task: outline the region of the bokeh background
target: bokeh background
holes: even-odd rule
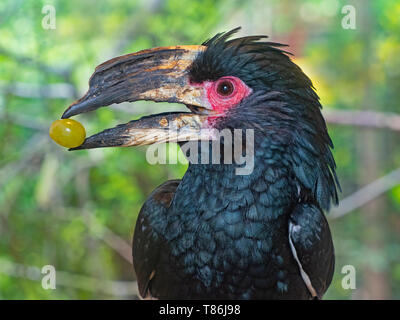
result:
[[[48,136],[48,129],[53,120],[59,118],[67,106],[86,92],[88,79],[96,65],[112,57],[151,47],[180,44],[198,44],[218,32],[242,26],[240,35],[267,34],[272,40],[289,44],[295,60],[311,78],[321,98],[330,133],[335,145],[334,153],[343,190],[341,205],[328,215],[333,233],[337,260],[334,279],[325,299],[400,299],[400,2],[395,0],[366,1],[312,0],[307,1],[283,0],[204,0],[200,1],[162,0],[118,0],[112,1],[48,0],[44,1],[2,0],[0,4],[0,299],[131,299],[136,297],[135,277],[131,263],[130,245],[136,218],[142,204],[153,189],[167,179],[181,177],[187,169],[185,165],[150,165],[145,158],[146,147],[69,152],[52,142]],[[78,117],[90,134],[162,109],[181,110],[181,106],[139,102],[117,105]],[[41,285],[41,267],[52,264],[57,270],[57,286],[55,290],[44,290]],[[347,290],[342,287],[342,267],[350,264],[356,269],[356,288]],[[47,12],[41,13],[44,5],[53,5],[56,11],[56,29],[44,29],[42,24]],[[355,29],[345,29],[342,25],[344,5],[353,5],[356,14]]]

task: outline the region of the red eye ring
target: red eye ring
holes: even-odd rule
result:
[[[229,97],[234,93],[235,89],[235,84],[229,79],[222,79],[216,83],[216,91],[219,96],[224,97],[224,98]]]
[[[215,81],[206,81],[202,84],[206,92],[208,102],[212,108],[214,110],[222,114],[230,108],[237,105],[241,100],[249,95],[253,91],[242,80],[234,76],[224,76]]]

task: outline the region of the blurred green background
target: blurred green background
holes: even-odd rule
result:
[[[146,162],[144,147],[69,152],[52,142],[48,136],[48,129],[53,120],[58,119],[69,104],[86,92],[88,80],[96,65],[115,56],[151,47],[180,44],[198,44],[218,32],[242,26],[240,35],[267,34],[274,41],[288,43],[295,60],[312,79],[323,103],[330,133],[336,147],[334,153],[343,190],[342,204],[328,215],[334,238],[337,260],[334,279],[325,299],[400,299],[400,293],[400,107],[400,2],[395,0],[367,1],[311,0],[307,1],[241,0],[228,1],[132,0],[101,1],[55,0],[51,1],[1,0],[0,5],[0,299],[89,299],[136,298],[135,278],[131,263],[130,246],[135,220],[142,204],[153,189],[167,179],[181,177],[187,169],[185,165],[151,165]],[[138,102],[118,105],[77,117],[90,134],[166,108],[156,103]],[[57,286],[55,290],[44,290],[41,285],[43,265],[54,265],[57,271]],[[347,290],[342,287],[344,265],[353,265],[356,271],[356,288]],[[352,5],[355,10],[355,30],[342,27],[343,5]],[[55,29],[43,28],[42,23],[48,12],[41,12],[45,5],[54,5],[56,21]],[[172,110],[185,109],[180,106],[167,105]]]

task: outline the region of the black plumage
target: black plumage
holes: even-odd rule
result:
[[[244,175],[236,174],[242,165],[235,157],[231,165],[225,162],[231,155],[232,142],[224,138],[220,140],[220,162],[195,163],[203,154],[194,157],[185,149],[191,162],[182,180],[167,181],[152,193],[140,211],[134,232],[133,247],[133,261],[142,298],[181,299],[298,299],[321,298],[331,282],[334,266],[334,250],[329,227],[323,212],[338,202],[335,163],[331,151],[333,146],[320,110],[321,105],[310,80],[291,60],[281,44],[265,41],[266,36],[255,36],[230,39],[236,29],[226,33],[218,34],[200,46],[177,46],[150,49],[114,58],[98,66],[90,79],[88,92],[65,111],[62,117],[66,118],[104,106],[125,101],[149,100],[184,103],[192,112],[173,112],[149,116],[104,131],[87,138],[83,144],[73,150],[118,146],[133,146],[175,141],[186,147],[187,141],[191,141],[194,150],[205,148],[211,156],[214,141],[209,141],[212,135],[203,134],[202,129],[217,129],[235,133],[241,128],[241,146],[253,152],[254,168]],[[246,140],[254,132],[254,141]]]
[[[298,299],[321,298],[331,282],[334,266],[334,251],[329,227],[322,210],[328,210],[332,202],[336,205],[338,183],[335,172],[335,163],[330,150],[333,146],[320,110],[321,105],[309,79],[290,59],[280,44],[260,41],[265,36],[254,36],[228,40],[235,31],[219,34],[204,43],[207,49],[198,55],[188,70],[192,82],[214,81],[224,76],[236,76],[252,89],[252,93],[216,121],[215,129],[255,129],[255,165],[252,174],[243,176],[235,174],[236,164],[190,164],[182,180],[168,181],[155,190],[143,206],[136,224],[133,245],[133,258],[141,296],[154,298],[279,299]]]

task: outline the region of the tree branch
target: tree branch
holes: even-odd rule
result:
[[[335,219],[343,216],[361,207],[374,199],[378,197],[387,191],[400,184],[400,167],[399,169],[394,170],[388,174],[382,177],[363,187],[351,195],[347,197],[340,201],[339,207],[332,209],[329,215],[330,219]]]
[[[325,118],[328,123],[344,125],[367,127],[377,128],[388,129],[395,131],[400,131],[400,114],[372,111],[345,110],[331,109],[324,109],[323,114]]]
[[[8,180],[21,173],[21,171],[28,167],[32,165],[32,160],[37,156],[42,154],[46,144],[47,137],[40,133],[38,133],[31,137],[28,141],[21,149],[21,154],[23,154],[23,157],[17,160],[8,163],[2,167],[0,167],[0,188],[4,187],[3,186]]]
[[[99,222],[97,218],[92,212],[85,208],[80,208],[80,216],[84,218],[82,220],[88,228],[92,235],[101,240],[106,244],[130,264],[132,264],[132,249],[130,244],[121,237],[113,232],[113,231]],[[60,213],[56,216],[63,219],[70,220],[77,217],[67,214],[62,208]],[[73,210],[77,210],[74,207]]]
[[[73,99],[75,96],[75,89],[73,85],[69,83],[58,83],[42,85],[35,84],[29,83],[17,82],[7,83],[4,81],[0,81],[0,92],[6,94],[10,94],[21,97],[26,98],[42,98],[55,99],[59,98],[64,99]]]
[[[56,270],[56,286],[63,286],[86,291],[96,292],[100,292],[107,295],[111,295],[119,297],[138,297],[137,281],[113,281],[100,279]],[[41,269],[35,266],[29,266],[17,263],[4,259],[0,258],[0,273],[13,277],[27,279],[34,281],[41,281],[44,275],[41,273]]]

